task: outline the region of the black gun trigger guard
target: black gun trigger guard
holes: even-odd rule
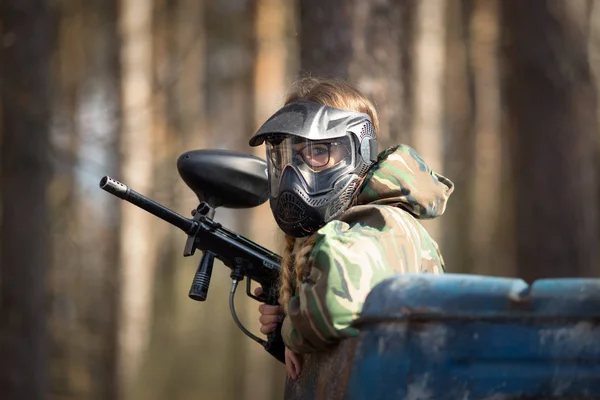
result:
[[[255,296],[252,292],[251,287],[251,283],[252,281],[249,277],[246,282],[246,292],[247,296],[257,301],[262,302],[266,302],[267,300],[267,298],[263,295],[259,296]]]

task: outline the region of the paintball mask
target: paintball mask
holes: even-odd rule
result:
[[[285,233],[295,237],[303,237],[311,234],[346,210],[358,189],[361,179],[377,159],[377,145],[374,128],[370,117],[366,114],[332,108],[315,102],[299,101],[284,106],[265,122],[250,140],[250,146],[257,146],[266,141],[268,173],[270,185],[270,205],[276,222]]]

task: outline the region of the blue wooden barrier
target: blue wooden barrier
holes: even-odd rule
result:
[[[373,289],[366,301],[361,317],[355,324],[361,329],[344,395],[339,396],[350,400],[375,399],[463,400],[484,399],[600,399],[600,279],[552,279],[535,281],[530,287],[523,280],[456,274],[440,275],[399,275],[386,280]]]

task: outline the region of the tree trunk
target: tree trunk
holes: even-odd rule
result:
[[[594,83],[595,91],[597,95],[600,93],[600,2],[592,0],[589,0],[590,10],[590,19],[591,25],[589,30],[590,34],[589,43],[589,53],[590,63],[594,79]],[[597,101],[596,105],[598,126],[600,130],[600,101]],[[600,135],[597,135],[596,147],[600,152]],[[600,185],[598,185],[598,204],[600,204]],[[596,268],[597,274],[600,273],[600,268]]]
[[[324,1],[308,0],[300,2],[300,66],[302,75],[342,78],[359,87],[376,105],[380,114],[381,126],[379,137],[381,149],[402,142],[408,141],[412,124],[411,83],[411,73],[413,66],[409,60],[410,49],[412,41],[412,17],[416,5],[412,0],[400,2],[352,1]]]
[[[154,181],[153,170],[155,158],[152,99],[152,31],[151,27],[153,2],[146,0],[127,0],[121,3],[119,27],[123,43],[121,50],[122,82],[122,112],[123,122],[121,139],[122,169],[122,180],[140,193],[151,196]],[[156,250],[154,229],[161,222],[148,213],[124,201],[121,205],[122,220],[120,262],[121,267],[120,282],[121,301],[119,321],[119,372],[122,380],[121,389],[124,398],[129,399],[134,393],[143,355],[148,346],[151,318],[151,296],[156,265]]]
[[[415,41],[412,55],[414,64],[413,68],[415,79],[413,91],[414,111],[414,125],[412,133],[412,139],[410,143],[434,171],[443,174],[444,155],[443,146],[443,96],[445,61],[444,53],[446,34],[446,0],[419,0],[417,8],[415,27]],[[421,221],[433,238],[441,243],[440,220],[431,220]]]
[[[410,0],[399,2],[355,1],[350,19],[346,23],[351,26],[352,36],[347,78],[352,83],[358,86],[376,105],[380,119],[380,130],[378,138],[380,150],[402,142],[407,143],[410,139],[414,120],[413,115],[414,105],[412,101],[413,95],[413,74],[415,65],[410,61],[413,48],[414,16],[418,3]]]
[[[98,189],[98,180],[104,175],[118,176],[119,168],[120,101],[119,40],[117,29],[117,0],[95,0],[85,2],[83,8],[85,63],[84,76],[79,83],[77,113],[79,139],[78,162],[74,171],[77,184],[78,235],[77,240],[80,257],[77,267],[81,275],[81,280],[71,278],[72,293],[80,311],[80,330],[78,335],[67,342],[72,348],[73,354],[82,358],[84,370],[75,375],[86,373],[84,396],[89,399],[118,399],[120,394],[118,374],[118,339],[119,325],[118,316],[120,299],[119,260],[120,203]]]
[[[453,83],[445,85],[445,116],[446,142],[444,171],[453,181],[457,189],[452,195],[451,205],[447,208],[443,218],[443,230],[444,240],[440,247],[449,272],[458,273],[474,273],[474,267],[471,255],[470,236],[470,223],[471,199],[469,189],[472,185],[474,170],[474,117],[475,111],[473,102],[475,88],[471,55],[470,51],[471,33],[469,26],[472,16],[472,0],[457,0],[448,3],[447,16],[446,70],[444,80]]]
[[[518,275],[529,281],[543,277],[594,276],[593,266],[597,263],[598,225],[597,200],[597,133],[596,98],[589,65],[588,50],[589,25],[586,1],[564,1],[558,0],[534,1],[501,1],[505,34],[505,71],[507,123],[506,131],[510,136],[514,161],[516,231]]]
[[[299,1],[300,23],[300,68],[302,73],[320,77],[334,77],[347,79],[349,75],[349,68],[352,56],[352,25],[355,1],[335,0],[326,1],[312,0]]]
[[[499,21],[497,0],[474,1],[472,18],[469,22],[471,59],[474,86],[473,101],[476,106],[474,112],[474,158],[472,182],[470,193],[471,197],[470,205],[469,254],[478,274],[491,275],[506,275],[512,273],[510,253],[504,246],[504,242],[500,238],[503,223],[510,219],[506,217],[506,211],[502,206],[502,193],[503,189],[502,174],[503,161],[502,156],[503,144],[500,134],[500,99],[498,50],[499,46]]]
[[[81,361],[87,355],[87,351],[81,351],[75,338],[80,338],[82,307],[78,307],[78,293],[85,292],[87,288],[76,278],[82,264],[80,260],[82,253],[77,241],[81,224],[78,213],[72,212],[77,209],[76,181],[77,157],[80,135],[77,119],[78,113],[78,95],[84,71],[85,57],[85,44],[81,39],[85,37],[83,6],[77,2],[60,2],[58,9],[56,48],[54,68],[54,87],[53,92],[51,145],[54,156],[52,161],[54,172],[49,192],[51,229],[62,234],[51,236],[52,262],[48,277],[48,285],[50,305],[48,318],[50,327],[50,390],[52,397],[84,396],[89,389],[76,372],[86,371],[85,365]]]
[[[1,201],[0,290],[0,354],[1,363],[0,384],[0,397],[4,399],[43,399],[47,396],[46,311],[47,304],[45,285],[46,272],[49,264],[48,233],[47,187],[50,179],[48,146],[49,142],[50,89],[51,77],[51,56],[54,32],[53,15],[49,2],[14,0],[0,2],[3,44],[0,48],[1,81],[3,85],[0,91],[3,140],[0,169],[1,178],[4,188]]]
[[[118,103],[118,41],[116,33],[116,3],[96,0],[87,2],[85,6],[79,2],[61,2],[59,6],[60,19],[54,78],[52,148],[54,166],[57,172],[53,178],[50,192],[52,229],[62,235],[52,235],[53,260],[48,286],[51,292],[49,317],[52,343],[51,378],[52,396],[73,396],[79,398],[117,398],[116,353],[116,319],[118,292],[115,288],[118,268],[118,203],[98,191],[98,179],[105,174],[114,175],[118,167],[117,133],[119,128]]]

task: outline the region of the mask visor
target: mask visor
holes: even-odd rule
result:
[[[312,195],[329,190],[340,176],[353,170],[355,162],[354,155],[354,144],[350,137],[346,136],[338,138],[319,141],[315,141],[293,136],[273,136],[267,140],[267,160],[271,185],[270,189],[272,194],[278,193],[279,185],[283,171],[288,167],[292,168],[303,178],[308,193]]]

